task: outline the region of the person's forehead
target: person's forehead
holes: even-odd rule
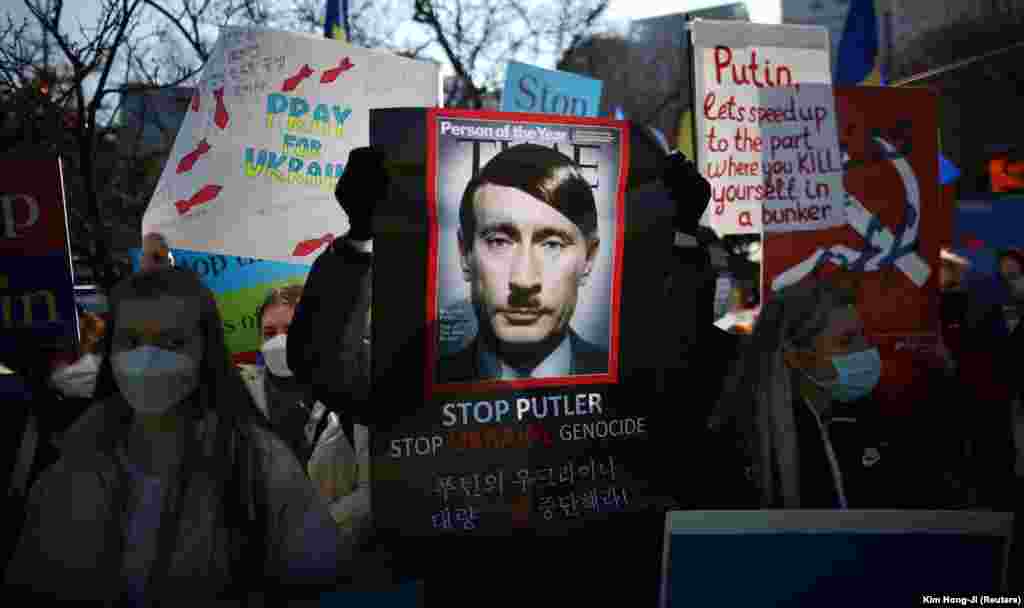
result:
[[[290,322],[294,314],[294,306],[283,304],[275,304],[266,307],[263,312],[262,325],[266,326]]]
[[[182,329],[194,327],[198,323],[199,317],[199,303],[193,298],[163,295],[153,298],[134,297],[130,296],[119,303],[118,322],[119,327],[126,329],[146,330],[151,329],[162,331],[170,329]]]
[[[569,230],[577,227],[575,223],[555,208],[520,190],[515,188],[485,183],[477,192],[474,203],[474,209],[478,225],[501,223],[508,223],[524,227],[540,228],[547,227]]]

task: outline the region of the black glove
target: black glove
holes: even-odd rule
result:
[[[390,176],[385,166],[383,155],[369,147],[361,147],[353,150],[350,154],[347,166],[337,184],[335,192],[336,199],[348,216],[351,228],[347,236],[353,240],[368,240],[373,238],[372,216],[375,206],[387,197],[390,186]]]
[[[693,235],[696,231],[700,220],[709,202],[711,195],[711,185],[698,171],[696,165],[681,152],[677,151],[665,158],[662,174],[663,181],[676,206],[675,227],[677,231]]]

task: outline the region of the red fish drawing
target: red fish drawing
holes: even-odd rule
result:
[[[200,95],[198,90],[193,96],[191,103],[191,110],[194,112],[198,112],[200,109]]]
[[[229,120],[229,115],[223,100],[224,88],[222,87],[213,92],[217,104],[214,117],[214,122],[221,130],[227,127]]]
[[[303,80],[314,74],[314,70],[307,64],[304,64],[296,74],[286,79],[283,83],[282,88],[282,92],[289,92],[295,90]]]
[[[302,257],[309,255],[322,247],[322,246],[330,244],[335,238],[333,234],[328,233],[321,237],[302,241],[297,244],[292,254],[293,256]]]
[[[195,193],[189,200],[178,200],[175,205],[180,215],[183,215],[194,207],[202,205],[209,202],[217,197],[222,189],[219,185],[208,184]]]
[[[350,62],[350,57],[346,56],[341,61],[337,67],[325,70],[322,75],[320,82],[323,83],[331,83],[335,81],[339,75],[353,68],[355,66]]]
[[[211,147],[205,138],[198,143],[196,148],[182,157],[177,166],[176,174],[181,174],[190,171],[198,160],[205,154],[210,151]]]

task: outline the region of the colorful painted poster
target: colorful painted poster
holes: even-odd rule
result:
[[[883,359],[882,395],[890,395],[893,407],[908,408],[912,401],[907,392],[927,368],[915,364],[915,356],[924,356],[934,347],[938,329],[938,258],[941,244],[949,241],[949,209],[940,197],[936,164],[938,107],[935,95],[927,89],[864,87],[845,87],[835,89],[845,174],[847,225],[827,230],[764,235],[762,260],[763,298],[809,275],[827,276],[842,268],[858,272],[858,308],[870,338],[881,348]]]
[[[16,334],[28,331],[41,346],[74,347],[78,339],[78,320],[76,309],[61,161],[56,158],[35,160],[25,159],[8,159],[9,173],[0,186],[0,329],[0,357],[12,356]]]
[[[653,404],[635,396],[650,385],[624,387],[634,377],[620,355],[629,337],[619,329],[651,315],[645,294],[663,294],[664,274],[643,275],[643,263],[671,256],[671,223],[659,218],[663,231],[643,224],[627,237],[625,191],[629,154],[628,122],[532,114],[428,110],[382,110],[373,112],[373,141],[396,166],[407,167],[394,196],[381,210],[381,230],[375,238],[374,311],[374,392],[392,415],[374,436],[375,517],[378,524],[408,536],[509,536],[518,530],[554,535],[642,507],[652,501],[648,465],[637,462],[647,452]],[[634,307],[628,315],[621,309],[626,250],[634,261]],[[634,366],[643,366],[641,353],[635,351]]]
[[[304,285],[311,266],[177,249],[171,249],[176,266],[188,268],[196,272],[205,284],[214,293],[223,321],[227,346],[236,362],[255,362],[262,343],[262,334],[257,321],[257,311],[271,289],[291,285]],[[132,249],[130,253],[134,271],[139,269],[141,249]]]
[[[435,106],[439,89],[438,66],[311,35],[240,28],[225,28],[212,52],[143,220],[143,233],[162,232],[172,247],[229,255],[307,264],[334,238],[348,231],[347,219],[332,194],[352,148],[369,145],[369,108]]]
[[[708,208],[710,226],[720,235],[782,232],[819,230],[845,224],[844,193],[832,90],[827,32],[820,27],[751,24],[742,22],[696,20],[691,23],[696,109],[696,157],[699,168],[712,184],[712,199]]]

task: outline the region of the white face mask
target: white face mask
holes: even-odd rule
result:
[[[136,412],[148,414],[162,414],[185,399],[199,386],[199,372],[197,362],[190,356],[146,345],[113,355],[111,362],[116,383],[122,394]]]
[[[270,373],[279,377],[292,377],[293,373],[288,366],[287,361],[287,349],[286,334],[279,334],[264,343],[261,350],[265,364]]]
[[[101,359],[99,355],[90,353],[81,357],[78,361],[68,366],[55,370],[52,374],[50,379],[53,386],[65,396],[71,398],[91,398],[94,392]]]

